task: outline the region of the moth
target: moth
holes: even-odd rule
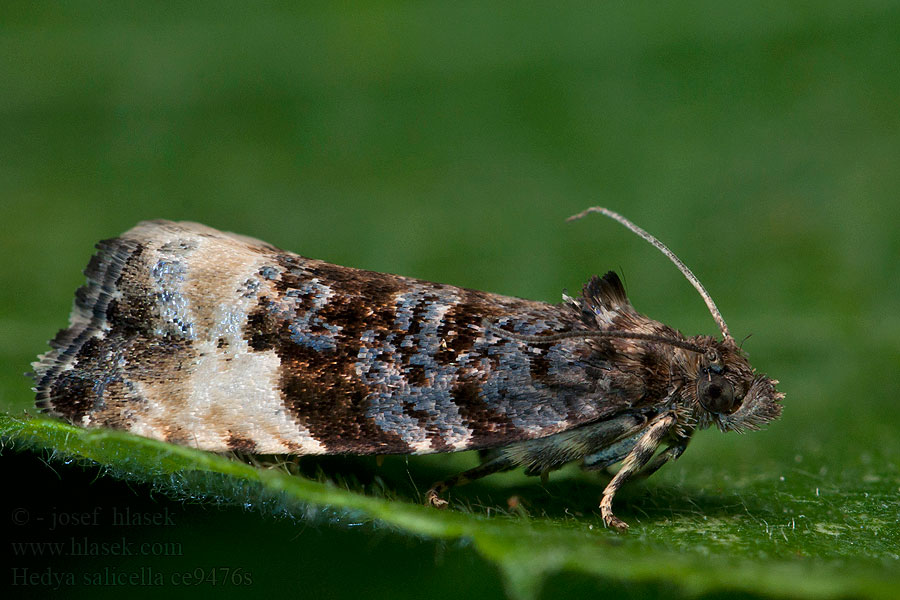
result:
[[[37,406],[44,412],[80,426],[122,429],[142,436],[216,452],[233,451],[267,454],[422,454],[481,449],[481,465],[434,485],[425,496],[428,505],[447,506],[442,494],[450,487],[497,472],[523,466],[526,474],[543,476],[574,460],[590,471],[622,464],[603,492],[599,510],[605,525],[622,531],[628,526],[611,511],[615,493],[630,477],[649,474],[681,455],[695,431],[713,425],[726,432],[755,429],[780,416],[782,396],[775,381],[755,372],[731,335],[713,300],[690,270],[658,240],[615,212],[595,206],[572,218],[594,211],[615,219],[665,253],[699,291],[721,331],[722,340],[703,335],[689,337],[634,310],[616,273],[591,277],[578,297],[563,296],[562,304],[543,303],[394,275],[339,266],[290,253],[258,240],[187,222],[145,221],[116,239],[101,241],[85,272],[88,282],[77,291],[69,327],[60,331],[33,365]]]

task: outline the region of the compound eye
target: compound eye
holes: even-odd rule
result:
[[[734,396],[734,386],[724,377],[715,373],[702,374],[699,379],[697,387],[698,397],[701,404],[707,411],[719,414],[728,414],[734,411],[737,407]]]

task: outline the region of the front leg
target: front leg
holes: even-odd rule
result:
[[[635,474],[643,468],[653,456],[662,440],[667,436],[677,420],[674,413],[666,413],[653,420],[646,431],[623,461],[623,466],[605,488],[600,505],[601,515],[606,526],[611,527],[619,531],[625,531],[628,527],[627,523],[617,518],[612,511],[612,501],[615,494],[628,478]],[[658,463],[653,463],[654,470],[663,464],[668,458]]]
[[[689,441],[693,431],[689,431],[687,434],[680,437],[672,444],[653,458],[640,472],[632,477],[643,479],[648,477],[654,473],[666,463],[675,460],[681,456],[685,450]]]

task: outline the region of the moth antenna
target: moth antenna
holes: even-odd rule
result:
[[[590,213],[596,212],[615,220],[654,246],[672,261],[676,266],[701,295],[723,336],[726,341],[734,341],[722,316],[715,303],[703,285],[688,267],[665,245],[656,238],[618,213],[602,207],[591,207],[581,212],[568,218],[567,222],[578,220]]]
[[[552,334],[526,335],[507,331],[485,320],[482,325],[486,330],[491,331],[502,337],[525,343],[539,344],[550,343],[566,339],[579,338],[617,338],[632,339],[656,342],[678,347],[686,350],[702,354],[706,353],[706,349],[686,341],[650,334],[617,330],[589,331],[571,331]]]

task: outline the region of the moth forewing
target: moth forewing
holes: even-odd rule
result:
[[[653,471],[681,454],[694,429],[715,423],[724,430],[753,429],[779,416],[781,396],[772,380],[755,374],[732,340],[715,306],[695,277],[677,258],[673,260],[704,296],[725,338],[687,337],[634,311],[616,274],[591,278],[578,297],[553,305],[387,274],[348,268],[302,257],[248,237],[227,234],[198,224],[148,220],[115,239],[102,241],[85,272],[88,283],[77,292],[69,327],[61,331],[34,365],[36,402],[43,411],[82,426],[115,428],[170,442],[218,452],[230,450],[277,454],[428,454],[473,449],[489,450],[482,465],[433,486],[425,500],[438,507],[447,504],[440,494],[453,485],[517,466],[542,477],[570,461],[582,461],[585,469],[599,469],[621,461],[623,466],[605,489],[600,509],[605,524],[621,529],[626,525],[611,512],[614,493],[630,476]],[[649,240],[656,239],[607,209],[590,209],[616,218]],[[653,244],[673,258],[674,254],[657,241]]]

